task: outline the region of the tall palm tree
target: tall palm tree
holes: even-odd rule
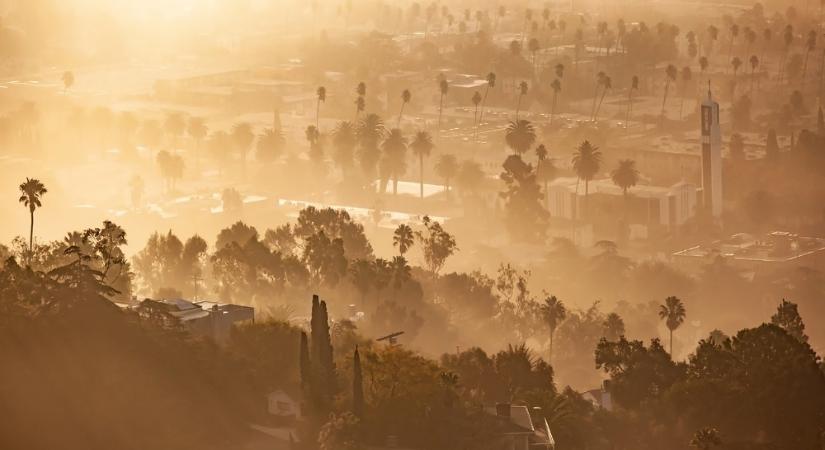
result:
[[[383,156],[381,160],[380,167],[382,175],[382,181],[385,185],[390,178],[393,182],[393,194],[397,196],[397,189],[399,176],[403,175],[406,171],[406,159],[407,141],[399,128],[393,128],[386,136],[382,144]],[[384,191],[384,185],[380,191]]]
[[[778,69],[777,84],[781,84],[785,70],[786,63],[788,54],[792,45],[794,38],[794,31],[792,25],[788,24],[783,31],[784,51],[781,58],[779,67]]]
[[[326,89],[323,85],[317,88],[316,93],[317,98],[316,103],[316,122],[315,127],[319,129],[319,118],[320,106],[321,102],[325,102],[326,98]]]
[[[541,144],[536,147],[535,151],[538,163],[537,166],[536,175],[539,180],[543,182],[545,201],[545,207],[549,209],[549,197],[548,184],[555,176],[556,172],[556,168],[553,163],[548,157],[549,153],[544,144]]]
[[[602,93],[599,101],[593,116],[593,122],[597,121],[601,106],[608,91],[612,89],[612,80],[610,76],[605,75],[602,81]]]
[[[411,99],[411,93],[408,89],[404,89],[401,95],[402,102],[397,123],[397,127],[400,127],[400,125],[403,114],[404,109],[407,104]]]
[[[411,248],[414,242],[414,234],[412,228],[405,224],[400,224],[393,233],[393,246],[398,247],[400,255],[403,257],[406,252]]]
[[[532,60],[532,64],[533,72],[536,73],[536,56],[537,52],[541,49],[540,42],[535,38],[531,38],[528,42],[528,50],[531,54]]]
[[[684,66],[681,72],[682,90],[679,119],[682,120],[683,114],[683,109],[687,88],[690,83],[692,79],[692,72],[689,66]]]
[[[487,83],[486,86],[482,101],[482,106],[477,125],[477,129],[479,127],[482,121],[487,97],[491,88],[495,87],[496,81],[496,74],[492,72],[489,72],[486,78]]]
[[[665,299],[665,303],[660,306],[659,313],[659,317],[666,322],[666,325],[670,333],[670,353],[672,358],[673,332],[681,326],[685,319],[686,313],[684,305],[680,299],[674,296],[670,296]]]
[[[669,64],[665,71],[666,79],[661,112],[661,119],[664,124],[666,100],[668,96],[669,88],[670,84],[676,81],[678,72],[677,68],[673,65]]]
[[[440,91],[439,106],[438,129],[440,134],[442,117],[443,105],[443,98],[447,95],[449,88],[449,84],[442,74],[442,75],[439,81],[439,93]]]
[[[753,94],[755,74],[755,70],[756,70],[760,63],[759,59],[756,55],[752,55],[749,59],[749,61],[751,68],[750,93]]]
[[[445,191],[448,197],[450,192],[450,181],[454,178],[458,171],[459,167],[458,162],[455,156],[451,154],[443,154],[435,164],[434,169],[437,175],[445,180],[444,183]]]
[[[598,98],[598,94],[599,88],[603,86],[604,81],[607,75],[604,71],[600,71],[597,73],[595,86],[593,99],[591,109],[591,121],[593,120],[595,114],[596,106]]]
[[[616,169],[611,172],[611,178],[614,184],[622,189],[625,206],[625,216],[627,216],[628,190],[639,182],[639,173],[636,168],[636,164],[634,160],[626,159],[624,160],[620,160]]]
[[[515,155],[521,155],[528,151],[536,141],[536,136],[535,129],[529,120],[517,120],[509,123],[505,131],[505,141],[509,147],[513,150]]]
[[[309,145],[309,159],[317,164],[321,164],[323,160],[323,151],[321,141],[321,134],[318,128],[314,125],[309,125],[305,130],[305,137]]]
[[[808,35],[806,42],[805,49],[805,55],[802,74],[802,79],[801,83],[804,86],[810,53],[815,50],[817,41],[817,35],[815,30],[811,30]]]
[[[632,110],[633,102],[633,93],[638,90],[639,86],[639,80],[638,76],[634,75],[631,80],[631,85],[628,91],[628,104],[626,112],[625,130],[627,130],[629,126],[629,122]]]
[[[558,96],[562,89],[561,83],[559,79],[553,79],[555,80],[551,83],[551,87],[553,91],[553,97],[551,109],[550,120],[549,122],[551,126],[552,122],[555,115]]]
[[[355,101],[356,108],[355,119],[357,120],[360,113],[364,111],[365,109],[366,84],[363,81],[358,83],[356,90],[357,97]]]
[[[336,150],[334,160],[341,170],[343,177],[347,179],[354,160],[354,150],[357,143],[356,126],[352,122],[346,121],[340,121],[332,133],[332,141]]]
[[[516,115],[516,120],[518,120],[521,103],[523,97],[527,95],[529,87],[526,81],[522,81],[519,85],[519,93],[517,102]]]
[[[549,361],[552,361],[554,334],[557,328],[565,319],[567,315],[567,311],[565,306],[562,301],[555,296],[547,296],[540,307],[543,318],[548,325],[550,338],[549,355]]]
[[[424,198],[423,192],[424,176],[424,159],[429,156],[434,146],[431,135],[426,131],[420,130],[415,135],[410,145],[414,155],[418,157],[419,161],[420,175],[420,199]]]
[[[385,133],[384,123],[378,114],[370,113],[365,116],[359,121],[356,132],[359,149],[358,157],[360,165],[365,177],[371,186],[375,178],[376,167],[380,158],[379,142]]]
[[[763,32],[763,45],[760,58],[759,59],[763,68],[765,68],[766,77],[768,74],[768,66],[766,57],[766,53],[772,39],[773,32],[770,28],[766,28]],[[759,88],[761,77],[757,84],[757,88]]]
[[[474,108],[473,139],[475,142],[477,132],[478,122],[478,113],[479,105],[482,101],[482,97],[478,91],[475,91],[471,99],[472,103],[474,104]]]
[[[735,23],[731,25],[730,30],[730,34],[729,53],[728,60],[730,60],[732,56],[732,50],[735,39],[738,37],[739,33],[739,26]]]
[[[732,95],[735,99],[736,87],[737,77],[738,71],[742,64],[741,59],[737,56],[732,58],[731,64],[733,71]]]
[[[579,180],[584,180],[585,184],[585,215],[589,213],[588,209],[589,183],[598,172],[601,166],[602,159],[602,155],[598,148],[592,145],[589,141],[585,140],[576,150],[572,158],[572,162],[573,168],[576,173]]]
[[[41,199],[43,195],[48,192],[45,186],[39,179],[34,179],[26,178],[26,181],[19,186],[21,194],[18,201],[30,210],[30,228],[29,265],[33,254],[33,239],[34,213],[36,209],[42,206]]]

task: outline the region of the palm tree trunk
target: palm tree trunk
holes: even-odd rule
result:
[[[32,258],[33,254],[33,235],[34,213],[34,209],[30,209],[30,236],[29,257],[29,265],[31,265]]]
[[[552,125],[553,119],[555,114],[557,101],[558,92],[554,92],[553,100],[551,110],[551,112],[549,124]]]
[[[628,93],[628,105],[626,113],[625,129],[626,131],[629,127],[629,122],[632,106],[632,93],[633,89],[631,88]]]
[[[424,170],[423,164],[424,160],[424,156],[422,152],[419,156],[420,156],[420,198],[422,199],[424,198],[423,193]]]
[[[440,96],[439,106],[438,127],[438,132],[440,138],[441,124],[442,119],[443,103],[443,92]]]
[[[316,129],[318,129],[319,125],[319,119],[320,103],[320,99],[316,101]]]
[[[523,95],[519,94],[516,111],[516,121],[518,121],[519,117],[520,105],[522,97],[522,96]]]
[[[601,106],[606,95],[607,90],[606,87],[603,91],[600,99],[593,117],[594,122],[596,121],[600,111]]]
[[[402,102],[402,103],[398,119],[397,124],[397,128],[400,128],[400,122],[402,118],[403,112],[405,106],[405,102]]]
[[[597,83],[594,93],[593,101],[591,109],[591,120],[595,120],[595,115],[596,107],[598,96],[598,85]]]
[[[671,359],[673,359],[673,329],[669,329],[670,339],[670,345],[669,343],[670,350],[669,352],[671,356]]]

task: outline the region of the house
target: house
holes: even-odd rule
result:
[[[588,401],[597,409],[602,409],[608,411],[613,411],[612,396],[608,389],[609,385],[609,380],[604,382],[602,387],[584,392],[581,397]]]
[[[494,416],[503,422],[503,431],[498,448],[502,450],[546,450],[555,448],[555,442],[548,423],[541,413],[540,408],[534,408],[532,412],[527,406],[517,405],[512,405],[508,403],[501,403],[494,406],[485,407],[485,412]]]
[[[220,344],[225,343],[228,339],[232,325],[250,322],[254,323],[254,308],[246,306],[205,301],[192,302],[182,299],[173,299],[159,300],[145,299],[133,308],[141,315],[170,318],[181,325],[193,335],[209,338]]]

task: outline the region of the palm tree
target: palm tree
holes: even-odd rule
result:
[[[767,70],[768,66],[767,64],[766,53],[772,39],[773,32],[770,28],[766,28],[763,32],[763,41],[764,43],[762,49],[760,60],[762,65],[765,69],[766,75],[767,77]],[[757,88],[758,88],[761,80],[761,76],[760,79],[757,83]]]
[[[562,89],[561,83],[559,79],[553,79],[555,80],[551,83],[551,87],[553,91],[553,97],[551,109],[550,122],[551,126],[556,111],[557,99]]]
[[[403,257],[406,252],[411,248],[414,242],[414,234],[412,228],[405,224],[400,224],[393,233],[393,246],[398,247],[400,255]]]
[[[600,168],[602,160],[602,155],[598,148],[589,143],[586,139],[577,149],[574,154],[572,160],[573,169],[576,173],[579,180],[585,180],[585,214],[588,214],[589,181],[597,174]]]
[[[355,101],[356,107],[356,121],[359,114],[364,111],[365,107],[366,84],[362,81],[363,82],[359,82],[356,88],[357,97]]]
[[[676,82],[678,72],[676,67],[670,63],[665,70],[666,82],[664,91],[662,107],[661,113],[661,117],[662,123],[664,122],[666,101],[668,96],[669,88],[671,82]]]
[[[536,55],[538,51],[539,51],[541,47],[539,41],[535,38],[531,38],[528,43],[528,49],[531,54],[532,58],[532,66],[535,74],[536,68]]]
[[[519,85],[519,94],[517,103],[516,114],[516,120],[518,120],[520,107],[522,99],[525,95],[527,95],[529,87],[526,81],[522,81]]]
[[[686,311],[684,305],[680,299],[674,296],[670,296],[665,299],[665,304],[660,305],[659,315],[661,319],[665,321],[670,333],[670,353],[672,358],[673,332],[685,321]]]
[[[810,53],[815,50],[816,46],[817,36],[815,31],[811,30],[808,35],[806,42],[806,46],[805,57],[803,66],[802,79],[802,85],[804,86]]]
[[[625,333],[625,325],[623,320],[619,314],[613,312],[608,315],[602,324],[604,337],[609,341],[618,341]]]
[[[459,166],[456,157],[451,154],[442,154],[434,167],[436,174],[445,180],[444,185],[447,195],[449,198],[450,186],[450,180],[454,178],[458,171]]]
[[[438,129],[440,134],[443,106],[443,98],[447,95],[449,88],[449,84],[442,74],[442,75],[439,81],[439,89],[440,93],[439,106]]]
[[[496,81],[496,74],[492,72],[489,72],[486,78],[487,83],[482,101],[482,107],[477,124],[477,128],[481,124],[483,117],[484,111],[486,104],[486,100],[489,93],[490,88],[495,87]]]
[[[752,96],[753,94],[754,85],[755,71],[757,67],[758,67],[760,62],[758,57],[756,55],[752,55],[749,59],[749,61],[751,68],[751,75],[750,92]]]
[[[319,130],[319,121],[320,103],[325,102],[326,98],[326,89],[323,85],[317,88],[316,95],[317,95],[316,108],[316,122],[315,127]]]
[[[473,139],[475,142],[477,132],[478,122],[478,113],[479,105],[482,100],[482,98],[479,92],[475,91],[474,95],[472,96],[471,100],[474,105],[474,125],[473,123],[474,130],[474,134]]]
[[[639,173],[636,168],[636,164],[634,160],[627,159],[623,160],[620,160],[616,169],[611,172],[611,178],[614,184],[622,189],[625,206],[625,216],[627,215],[628,191],[629,189],[637,184],[639,180]]]
[[[356,127],[352,122],[346,121],[340,121],[332,134],[332,140],[336,150],[334,159],[340,168],[344,178],[347,178],[349,171],[353,164],[354,154],[354,150],[357,143]]]
[[[234,125],[231,134],[233,144],[240,154],[244,170],[246,169],[246,156],[250,146],[254,140],[254,136],[251,125],[245,122],[239,122]]]
[[[202,118],[198,117],[190,117],[187,128],[187,134],[195,141],[196,162],[199,162],[201,150],[201,146],[208,132],[208,130]]]
[[[680,106],[680,110],[679,119],[681,120],[683,116],[683,109],[687,88],[692,79],[692,72],[689,66],[684,66],[681,72],[681,80],[683,84],[682,87],[682,96]]]
[[[591,108],[591,119],[592,121],[595,114],[595,112],[598,96],[599,87],[603,86],[606,77],[606,73],[600,70],[597,74],[592,105]]]
[[[549,355],[548,361],[552,361],[554,334],[557,328],[565,319],[567,315],[567,311],[565,306],[562,301],[555,296],[547,296],[540,307],[543,318],[548,325],[550,338]]]
[[[315,163],[320,165],[323,160],[323,150],[321,144],[321,134],[318,128],[314,125],[309,125],[305,130],[305,137],[309,145],[309,159]]]
[[[536,136],[535,129],[529,120],[518,120],[516,121],[511,121],[505,131],[505,141],[509,147],[513,150],[516,155],[522,155],[532,147],[536,140]]]
[[[65,71],[62,76],[62,81],[64,85],[64,95],[68,89],[72,87],[75,81],[75,77],[72,71]]]
[[[733,72],[732,95],[735,99],[736,86],[737,76],[738,71],[742,64],[741,60],[738,56],[734,56],[731,62],[731,66],[733,67]]]
[[[365,116],[358,124],[356,132],[359,148],[359,153],[358,157],[362,171],[371,185],[374,179],[376,166],[380,158],[379,142],[385,131],[384,123],[378,114],[370,113]]]
[[[597,118],[600,111],[601,106],[606,95],[608,91],[612,89],[612,79],[608,76],[606,74],[602,81],[602,93],[596,109],[593,116],[593,122],[597,121]]]
[[[732,24],[730,28],[730,35],[731,35],[729,47],[729,53],[728,60],[730,60],[732,56],[732,50],[734,42],[736,38],[739,34],[739,26],[736,24]]]
[[[793,42],[794,38],[794,33],[792,25],[788,24],[785,28],[783,34],[783,40],[785,45],[783,54],[780,61],[780,65],[778,69],[777,84],[781,84],[784,72],[785,72],[785,65],[789,51]]]
[[[391,177],[393,181],[393,195],[397,195],[398,178],[406,172],[406,159],[407,141],[399,128],[393,128],[387,135],[382,144],[383,156],[380,164],[382,175],[382,180],[385,184]],[[384,192],[384,185],[380,191]]]
[[[418,157],[419,161],[420,175],[420,199],[424,198],[423,192],[424,176],[424,159],[429,156],[434,146],[431,136],[427,131],[420,130],[415,135],[410,145],[414,155]]]
[[[548,157],[549,154],[544,144],[541,144],[536,147],[535,151],[538,161],[536,174],[538,179],[543,181],[545,201],[545,207],[549,207],[549,200],[548,183],[555,177],[556,169],[553,163]]]
[[[409,101],[411,100],[411,93],[408,89],[404,89],[401,96],[402,102],[399,114],[397,125],[397,127],[400,127],[400,123],[403,115],[404,108]]]
[[[632,110],[633,102],[633,93],[638,90],[639,86],[639,78],[635,74],[632,78],[630,87],[628,90],[628,104],[626,114],[625,129],[627,130],[629,126],[629,122]]]
[[[48,192],[44,184],[39,179],[34,179],[26,178],[26,181],[19,186],[21,194],[18,201],[30,210],[30,234],[29,257],[29,264],[31,264],[31,260],[33,253],[33,239],[34,213],[36,209],[42,206],[41,199],[44,194]]]
[[[701,450],[711,450],[713,447],[721,445],[721,439],[718,430],[710,427],[706,427],[696,431],[690,442],[690,446],[695,447]]]

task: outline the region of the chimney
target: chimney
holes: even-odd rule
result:
[[[509,418],[511,414],[511,405],[508,403],[499,403],[497,404],[496,405],[496,415],[500,417],[505,417]]]

